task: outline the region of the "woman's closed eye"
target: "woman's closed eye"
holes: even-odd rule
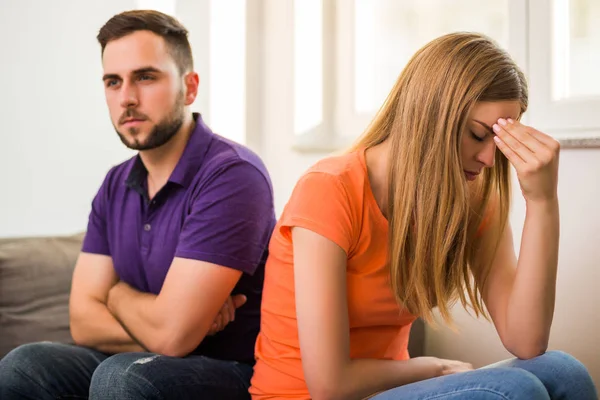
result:
[[[482,136],[484,137],[479,136],[475,133],[472,131],[471,130],[471,134],[473,138],[474,139],[479,142],[483,142],[485,139],[485,137],[487,135]]]

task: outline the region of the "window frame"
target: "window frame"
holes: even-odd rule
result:
[[[529,108],[523,119],[524,123],[529,124],[557,138],[564,148],[579,147],[600,147],[600,124],[591,110],[600,109],[600,95],[585,99],[574,98],[556,101],[551,98],[552,58],[552,41],[546,38],[552,37],[552,3],[547,0],[508,0],[509,31],[508,50],[527,76],[529,84]],[[323,0],[323,120],[320,125],[306,132],[294,132],[294,149],[301,152],[334,151],[347,146],[361,134],[360,130],[368,125],[375,114],[369,113],[357,113],[354,109],[354,3],[348,4],[348,0]]]

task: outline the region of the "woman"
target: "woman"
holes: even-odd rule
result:
[[[423,398],[596,399],[595,388],[583,364],[563,352],[546,352],[553,314],[559,233],[557,182],[559,143],[547,135],[518,122],[528,105],[525,77],[505,52],[483,35],[458,33],[437,38],[416,53],[403,71],[372,125],[348,153],[318,162],[299,180],[271,239],[263,296],[261,330],[256,345],[257,361],[250,391],[254,399],[402,399]],[[454,300],[472,308],[476,315],[490,315],[504,345],[517,359],[489,368],[472,371],[470,364],[431,357],[409,358],[407,347],[410,326],[417,315],[431,323],[436,306],[445,322],[451,322],[449,309]],[[527,208],[519,260],[515,258],[511,229],[508,222],[510,163],[515,167]]]

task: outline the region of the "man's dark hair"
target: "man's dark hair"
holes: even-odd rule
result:
[[[97,36],[103,55],[106,45],[111,41],[121,38],[137,31],[145,30],[150,31],[162,37],[165,41],[169,52],[175,61],[181,74],[193,70],[193,60],[190,45],[188,39],[188,31],[181,23],[174,18],[170,16],[160,12],[152,10],[134,10],[121,13],[114,16],[109,20],[105,24],[100,30]]]

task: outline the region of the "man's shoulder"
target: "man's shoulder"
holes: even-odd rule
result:
[[[103,183],[100,189],[102,191],[112,192],[117,189],[121,186],[124,186],[127,179],[130,173],[136,162],[138,156],[136,155],[120,163],[115,165],[110,168],[105,176]]]
[[[221,174],[228,170],[238,173],[244,171],[248,173],[243,175],[251,174],[252,171],[256,171],[265,181],[271,187],[271,181],[269,173],[262,159],[252,150],[248,147],[215,134],[213,142],[207,154],[202,168],[207,175]]]

